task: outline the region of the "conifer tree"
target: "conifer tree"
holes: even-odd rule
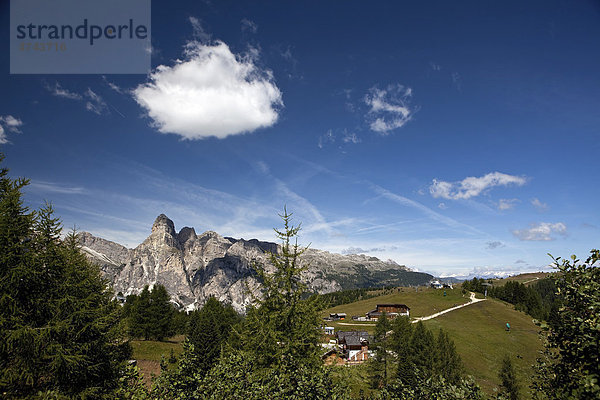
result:
[[[411,349],[413,354],[412,358],[415,368],[422,378],[428,378],[432,376],[434,371],[435,349],[434,339],[432,333],[425,327],[421,321],[416,324],[411,341]]]
[[[373,344],[375,351],[375,356],[371,360],[372,387],[379,388],[385,387],[388,383],[391,365],[390,355],[388,354],[389,350],[389,346],[387,334],[391,329],[391,324],[384,311],[378,319],[375,329]]]
[[[172,336],[174,332],[172,324],[173,316],[175,311],[173,306],[170,301],[170,296],[163,285],[155,285],[150,296],[150,302],[149,313],[151,317],[150,332],[150,336],[160,341],[161,341],[166,337]]]
[[[509,356],[505,355],[502,361],[502,366],[500,371],[499,376],[501,380],[501,390],[499,398],[502,399],[513,400],[517,400],[520,398],[519,393],[519,388],[515,370],[514,369],[512,362]]]
[[[462,363],[460,357],[457,352],[453,341],[449,338],[447,333],[442,329],[440,329],[436,340],[435,358],[434,371],[448,382],[455,384],[460,380],[462,373]]]
[[[218,360],[223,346],[229,337],[231,332],[232,326],[238,322],[239,318],[237,314],[231,306],[223,306],[215,297],[210,297],[201,309],[195,312],[191,315],[188,339],[194,346],[194,350],[197,356],[198,364],[194,367],[204,373],[208,372]]]
[[[174,333],[172,323],[174,310],[170,302],[170,297],[166,289],[163,285],[155,285],[151,291],[147,284],[140,294],[132,299],[132,303],[128,312],[130,316],[129,321],[129,332],[132,337],[142,337],[146,340],[154,339],[160,341]]]
[[[316,298],[303,299],[307,287],[302,281],[302,274],[309,266],[301,264],[300,257],[307,249],[298,245],[297,235],[302,227],[292,225],[291,215],[284,208],[284,213],[280,215],[284,224],[283,230],[274,229],[277,236],[282,242],[280,253],[271,253],[269,258],[273,269],[262,265],[254,265],[263,287],[263,298],[258,300],[258,306],[248,310],[242,341],[244,347],[254,355],[260,367],[274,367],[283,363],[291,367],[305,365],[312,367],[320,366],[319,349],[319,323]]]
[[[152,317],[150,313],[150,290],[147,284],[140,293],[139,295],[132,295],[131,308],[129,312],[130,317],[129,324],[129,333],[132,338],[143,338],[146,340],[150,340],[151,326],[151,321]]]
[[[31,213],[23,205],[21,190],[26,184],[26,180],[8,178],[6,168],[0,171],[0,392],[3,398],[26,398],[38,393],[48,393],[55,397],[100,398],[111,398],[129,353],[128,344],[122,340],[120,328],[120,307],[111,300],[112,295],[97,266],[91,265],[79,251],[76,234],[72,233],[64,240],[60,239],[60,221],[53,216],[53,209],[48,203],[37,213]]]
[[[392,334],[390,340],[390,348],[396,355],[397,362],[396,377],[398,381],[405,385],[412,385],[415,381],[415,376],[413,362],[413,353],[411,347],[411,340],[413,333],[413,326],[410,322],[408,317],[398,316],[392,323]]]
[[[281,251],[270,255],[271,267],[256,265],[255,269],[263,284],[263,296],[255,300],[257,305],[248,309],[247,315],[239,334],[234,335],[214,366],[206,373],[191,367],[201,363],[191,341],[186,341],[185,348],[176,369],[162,373],[154,385],[152,396],[158,399],[262,399],[279,398],[308,399],[341,399],[344,388],[334,386],[329,374],[324,368],[319,356],[320,347],[318,341],[320,334],[317,307],[318,298],[306,298],[305,287],[301,280],[302,271],[306,269],[299,258],[305,249],[292,242],[301,227],[291,226],[291,216],[285,209],[283,214],[284,230],[275,230],[282,242]]]

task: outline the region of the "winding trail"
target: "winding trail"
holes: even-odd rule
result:
[[[449,308],[433,314],[427,316],[415,318],[411,323],[416,323],[420,321],[424,321],[432,319],[452,311],[486,300],[487,299],[479,299],[475,298],[475,293],[470,292],[469,302],[464,304]],[[377,324],[370,324],[348,323],[340,322],[339,325],[354,326],[374,326]]]
[[[527,284],[535,281],[541,279],[538,277],[536,277],[532,279],[522,283],[525,285],[527,285]]]
[[[415,323],[416,323],[420,321],[423,321],[435,318],[446,313],[459,309],[478,302],[484,301],[487,299],[479,299],[475,298],[475,293],[471,292],[470,293],[470,302],[453,307],[428,316],[423,317],[419,317],[412,321],[410,322]]]

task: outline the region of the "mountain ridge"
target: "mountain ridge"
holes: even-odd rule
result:
[[[281,252],[279,244],[253,239],[248,240],[224,237],[213,231],[207,231],[197,235],[193,227],[182,227],[177,233],[173,222],[164,214],[160,214],[153,223],[150,235],[136,247],[131,249],[109,240],[97,237],[87,232],[80,232],[80,242],[82,250],[90,260],[99,265],[103,274],[109,281],[116,293],[121,292],[125,295],[139,293],[145,285],[163,284],[173,300],[186,309],[198,308],[211,296],[230,304],[240,313],[260,294],[260,284],[253,267],[254,263],[260,263],[270,269],[269,254]],[[301,257],[301,262],[310,264],[303,277],[309,291],[322,294],[351,288],[377,286],[424,284],[433,277],[429,274],[411,271],[403,265],[360,254],[343,255],[310,248]]]

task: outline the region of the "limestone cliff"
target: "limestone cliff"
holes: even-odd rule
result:
[[[111,283],[116,293],[121,292],[126,295],[140,292],[145,285],[161,284],[166,287],[174,301],[189,309],[201,306],[211,296],[230,304],[241,313],[261,291],[252,266],[258,263],[268,266],[269,252],[279,252],[279,246],[274,243],[223,237],[215,232],[209,231],[197,235],[194,228],[186,227],[177,232],[172,221],[162,213],[156,218],[149,236],[134,249],[128,249],[121,245],[83,232],[80,237],[82,249],[89,258],[100,265],[105,276]],[[312,292],[325,293],[341,290],[345,288],[426,283],[432,275],[413,272],[396,263],[362,255],[340,255],[310,248],[302,257],[302,261],[310,265],[303,278]]]

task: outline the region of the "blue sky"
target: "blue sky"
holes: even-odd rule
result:
[[[234,2],[164,2],[152,1],[152,74],[144,75],[9,75],[9,56],[0,59],[0,148],[13,175],[32,179],[25,198],[33,209],[50,200],[64,224],[134,247],[147,236],[154,218],[162,212],[174,220],[177,229],[192,225],[198,232],[213,230],[228,236],[274,240],[272,229],[281,225],[277,215],[285,205],[303,225],[300,241],[317,248],[343,253],[362,252],[440,275],[547,270],[548,253],[563,257],[575,253],[582,257],[599,244],[600,220],[598,213],[598,151],[600,147],[600,6],[593,1],[413,2]],[[9,2],[0,4],[0,25],[9,27]],[[0,44],[8,55],[7,28]]]

